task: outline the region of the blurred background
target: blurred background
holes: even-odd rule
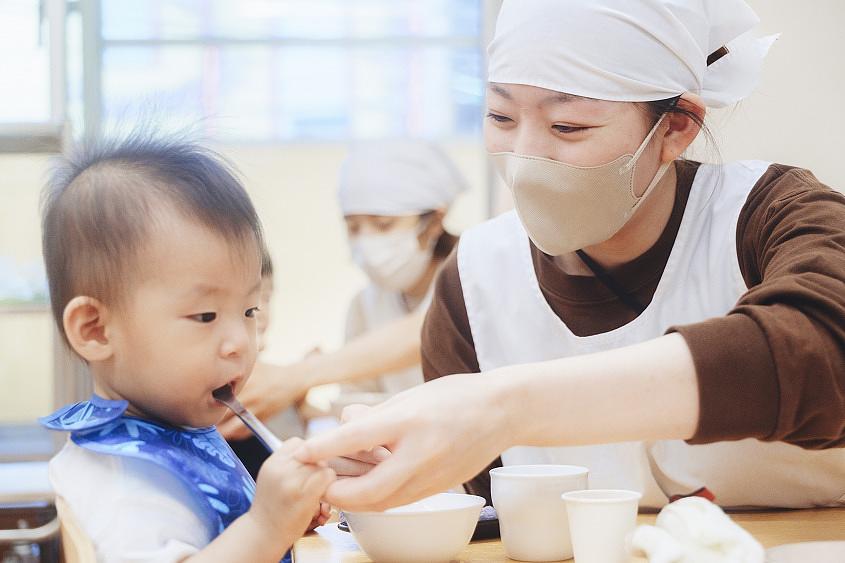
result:
[[[143,119],[166,131],[189,128],[235,162],[262,218],[276,269],[276,291],[266,353],[269,361],[291,362],[317,346],[329,350],[341,343],[347,303],[364,284],[364,277],[351,263],[336,195],[338,169],[350,143],[360,140],[410,136],[435,140],[449,153],[471,185],[446,220],[455,233],[507,208],[509,200],[490,174],[481,140],[485,78],[485,50],[500,2],[491,0],[0,0],[0,411],[0,456],[40,455],[2,437],[26,430],[35,418],[79,395],[78,369],[58,347],[49,313],[40,251],[39,196],[53,156],[72,140],[125,130]],[[845,113],[840,102],[845,88],[845,39],[838,25],[845,19],[845,4],[837,0],[750,0],[762,20],[759,33],[783,33],[769,54],[759,91],[738,106],[709,116],[717,147],[699,144],[691,155],[703,160],[763,159],[804,166],[833,187],[845,187],[845,170],[841,167]]]

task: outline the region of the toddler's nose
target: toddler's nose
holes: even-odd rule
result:
[[[228,329],[224,338],[221,344],[221,356],[225,358],[239,357],[244,355],[249,348],[251,340],[249,330],[250,327],[244,326],[233,326]],[[253,331],[256,330],[252,326]]]

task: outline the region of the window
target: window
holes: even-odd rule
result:
[[[55,152],[60,145],[64,108],[64,66],[60,54],[64,47],[64,4],[57,0],[6,0],[0,4],[0,67],[3,71],[0,81],[0,152]]]
[[[50,94],[49,38],[42,23],[38,0],[8,0],[0,4],[0,19],[3,23],[3,28],[0,34],[0,59],[3,72],[0,90],[0,123],[45,123],[51,120]]]
[[[0,385],[4,390],[0,403],[0,461],[25,456],[45,456],[52,448],[50,440],[32,440],[33,430],[17,423],[31,423],[33,415],[46,413],[53,405],[53,357],[50,353],[53,334],[53,324],[48,310],[46,282],[41,261],[37,211],[39,192],[47,165],[46,153],[55,153],[61,145],[64,109],[64,2],[57,0],[6,0],[0,3],[0,120],[0,165],[3,171],[2,195],[4,204],[0,215],[0,363]]]
[[[337,140],[405,135],[439,137],[475,136],[480,129],[483,88],[483,52],[481,46],[481,0],[173,0],[167,1],[101,0],[100,121],[106,129],[117,129],[140,114],[157,120],[165,127],[197,126],[220,140],[248,141]]]

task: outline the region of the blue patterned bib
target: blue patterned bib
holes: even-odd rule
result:
[[[191,429],[172,426],[124,415],[129,403],[125,401],[110,401],[93,395],[90,400],[67,406],[39,420],[42,425],[53,430],[70,431],[72,441],[81,447],[95,452],[150,461],[179,477],[197,499],[201,499],[202,518],[209,528],[219,533],[250,508],[255,491],[255,483],[233,451],[214,427]]]

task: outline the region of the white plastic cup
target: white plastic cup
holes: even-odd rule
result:
[[[511,465],[490,470],[492,501],[498,515],[502,542],[509,558],[522,561],[557,561],[571,558],[573,553],[565,504],[560,500],[564,492],[586,489],[588,484],[588,469],[584,467],[564,465]]]
[[[574,554],[576,563],[627,563],[631,560],[626,538],[635,530],[639,501],[642,496],[638,491],[598,489],[563,493],[562,497],[567,510]]]

